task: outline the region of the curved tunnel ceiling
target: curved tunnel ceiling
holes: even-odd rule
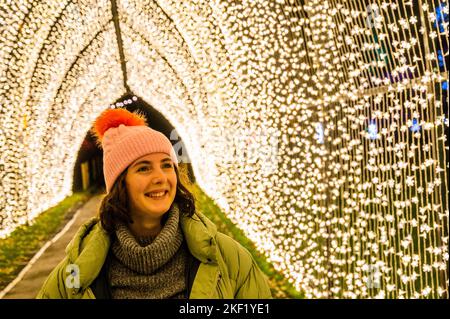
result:
[[[84,136],[99,113],[127,92],[138,95],[164,115],[172,124],[188,149],[198,183],[271,261],[308,297],[376,297],[447,296],[448,226],[448,204],[446,200],[445,145],[444,129],[446,124],[448,72],[444,62],[448,60],[448,6],[425,0],[420,8],[409,1],[387,2],[320,0],[234,1],[176,1],[87,0],[47,2],[33,1],[13,2],[0,0],[0,182],[0,237],[8,236],[17,226],[29,221],[70,194],[75,160]],[[366,285],[373,269],[383,274],[383,288],[373,289]],[[398,263],[401,274],[394,272],[392,262]]]

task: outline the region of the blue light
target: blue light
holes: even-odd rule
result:
[[[316,126],[316,133],[315,137],[320,144],[324,144],[324,130],[323,125],[322,123],[318,123]]]
[[[444,90],[448,90],[448,81],[444,81],[442,84],[442,89]]]
[[[442,52],[441,50],[438,50],[438,63],[440,67],[444,67],[444,61],[443,57]]]
[[[377,127],[375,120],[371,120],[369,125],[368,128],[369,138],[372,140],[377,139],[378,130]]]
[[[413,119],[412,122],[412,126],[411,124],[410,130],[413,132],[418,132],[420,129],[420,124],[419,126],[418,121],[417,119]]]
[[[448,14],[444,13],[443,14],[443,10],[446,6],[446,3],[441,3],[436,9],[436,21],[434,24],[434,25],[437,29],[438,24],[439,26],[439,31],[441,32],[445,32],[445,29],[442,23],[444,22],[448,22]]]

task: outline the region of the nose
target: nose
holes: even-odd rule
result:
[[[160,169],[155,169],[151,177],[151,180],[153,184],[160,184],[166,181],[167,178],[163,171]]]

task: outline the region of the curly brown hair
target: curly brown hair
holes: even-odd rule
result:
[[[128,211],[128,197],[125,180],[127,169],[125,169],[119,176],[108,194],[102,200],[99,211],[99,217],[102,227],[111,235],[115,232],[116,226],[119,222],[127,224],[128,223],[134,223]],[[195,214],[195,204],[194,197],[191,193],[180,180],[179,170],[174,166],[177,178],[177,187],[174,202],[177,202],[181,214],[191,217]],[[163,214],[163,223],[165,222],[168,214]]]

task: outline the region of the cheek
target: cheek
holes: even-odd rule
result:
[[[137,178],[131,178],[133,179],[129,179],[126,184],[127,186],[128,194],[132,196],[130,197],[134,197],[141,193],[143,190],[143,183]]]
[[[177,183],[176,175],[172,176],[171,175],[170,180],[171,188],[174,195],[176,193]]]

